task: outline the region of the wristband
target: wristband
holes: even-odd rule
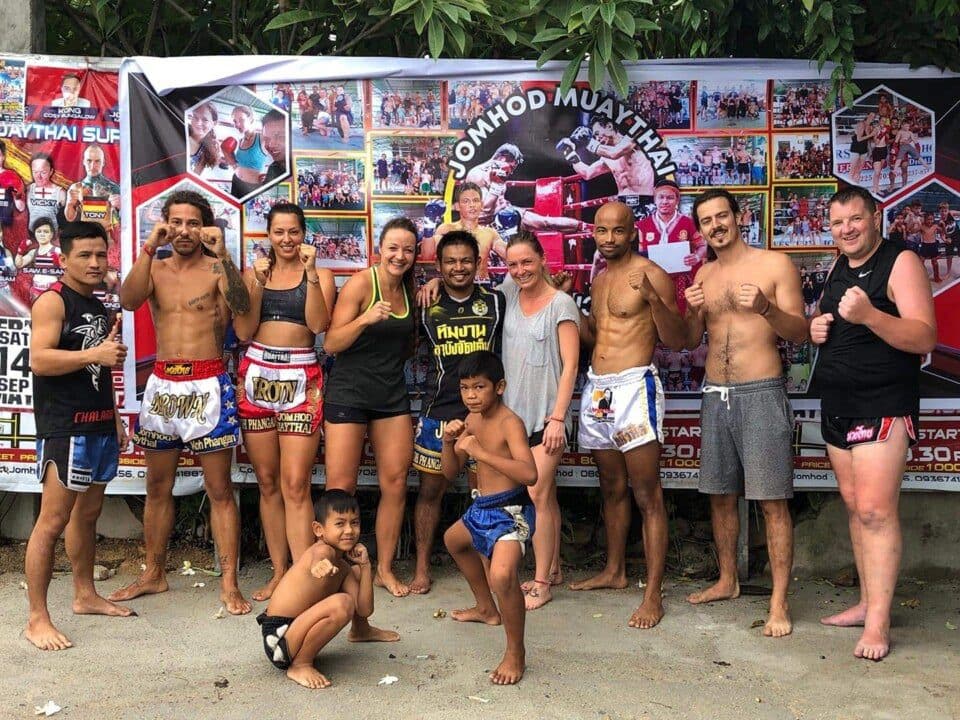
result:
[[[565,419],[554,416],[549,416],[547,419],[548,423],[550,421],[554,421],[559,422],[563,424],[565,423]]]
[[[600,146],[600,142],[596,139],[592,139],[588,142],[587,147],[588,151],[592,152],[592,153],[596,154],[596,152]]]
[[[312,285],[319,285],[320,281],[319,277],[318,276],[315,280],[311,280],[308,276],[307,278],[307,282]]]
[[[154,247],[144,245],[141,249],[142,251],[152,258],[156,253],[156,248]]]

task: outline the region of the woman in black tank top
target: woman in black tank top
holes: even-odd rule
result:
[[[336,355],[325,394],[326,488],[355,492],[365,434],[369,436],[375,456],[381,493],[377,516],[377,569],[375,581],[396,596],[406,595],[410,590],[393,573],[392,566],[404,513],[407,473],[413,457],[413,430],[403,364],[412,351],[415,329],[412,276],[417,244],[417,229],[409,219],[400,217],[388,222],[381,233],[379,264],[350,278],[343,288],[324,345],[326,352]]]
[[[314,516],[310,493],[312,470],[321,438],[322,376],[314,347],[316,335],[327,328],[336,293],[333,274],[329,270],[315,268],[316,249],[303,244],[306,228],[302,209],[291,203],[277,203],[268,214],[267,225],[271,246],[268,257],[259,257],[244,274],[251,300],[251,312],[234,318],[234,326],[240,341],[252,342],[238,370],[237,399],[244,444],[259,485],[261,521],[274,573],[266,585],[252,595],[254,600],[268,600],[288,566],[288,547],[294,561],[314,543],[312,524]]]

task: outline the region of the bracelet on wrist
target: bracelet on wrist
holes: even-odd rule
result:
[[[156,253],[156,249],[157,248],[145,245],[140,249],[149,256],[154,257]]]
[[[319,285],[320,281],[319,276],[315,279],[311,279],[308,277],[306,278],[308,283],[315,286]]]

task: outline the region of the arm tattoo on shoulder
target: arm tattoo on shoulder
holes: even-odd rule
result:
[[[224,295],[226,302],[234,314],[242,315],[250,311],[250,300],[249,293],[240,273],[229,257],[214,266],[221,268],[226,277],[227,286]]]

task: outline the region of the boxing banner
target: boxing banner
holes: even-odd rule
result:
[[[434,232],[441,223],[460,218],[454,196],[458,183],[473,182],[482,189],[481,223],[497,231],[483,249],[480,279],[496,286],[506,273],[502,247],[520,228],[537,234],[552,269],[571,273],[573,298],[589,313],[591,281],[605,267],[593,240],[593,221],[599,205],[617,198],[633,209],[638,234],[635,249],[664,267],[674,281],[679,304],[708,250],[691,217],[692,200],[705,188],[726,187],[739,199],[739,231],[748,244],[785,253],[798,267],[806,313],[812,313],[836,253],[828,226],[827,199],[842,184],[867,187],[883,208],[885,234],[914,248],[923,259],[935,297],[940,343],[923,365],[921,438],[909,465],[911,487],[957,489],[952,431],[960,428],[951,413],[960,408],[960,240],[960,75],[864,63],[857,67],[858,97],[847,108],[827,108],[829,67],[821,74],[807,61],[648,62],[627,68],[629,81],[624,97],[608,87],[593,91],[582,80],[563,93],[559,87],[563,65],[510,61],[449,61],[347,58],[211,57],[125,60],[120,73],[120,274],[130,268],[171,191],[190,188],[208,198],[234,259],[245,268],[267,251],[266,214],[276,201],[296,201],[307,215],[307,241],[317,246],[317,263],[335,272],[339,282],[375,262],[378,233],[389,219],[401,214],[414,221],[420,234],[417,280],[436,277]],[[699,454],[698,413],[707,339],[697,349],[679,352],[659,347],[653,358],[668,396],[662,476],[667,487],[695,487]],[[819,402],[808,393],[815,356],[812,346],[781,342],[779,348],[796,417],[797,487],[834,487],[817,421]],[[126,413],[136,413],[157,348],[151,316],[146,308],[124,317],[124,340],[130,346],[121,395]],[[557,473],[559,484],[595,485],[593,460],[573,445]],[[417,407],[428,359],[422,352],[408,366],[406,383]],[[102,192],[83,204],[86,212],[112,218],[116,205]],[[234,471],[238,482],[256,482],[241,450]],[[372,457],[366,452],[360,482],[375,482]],[[242,349],[229,342],[224,354],[234,371]],[[681,192],[654,192],[658,179],[676,181]],[[51,102],[32,103],[38,120],[57,107]],[[70,123],[91,123],[74,101]],[[65,193],[76,178],[68,174],[54,182]],[[26,68],[25,118],[33,92]],[[17,107],[0,104],[0,116],[16,117]],[[18,97],[15,62],[8,97]],[[112,158],[105,160],[106,176],[117,178]]]

